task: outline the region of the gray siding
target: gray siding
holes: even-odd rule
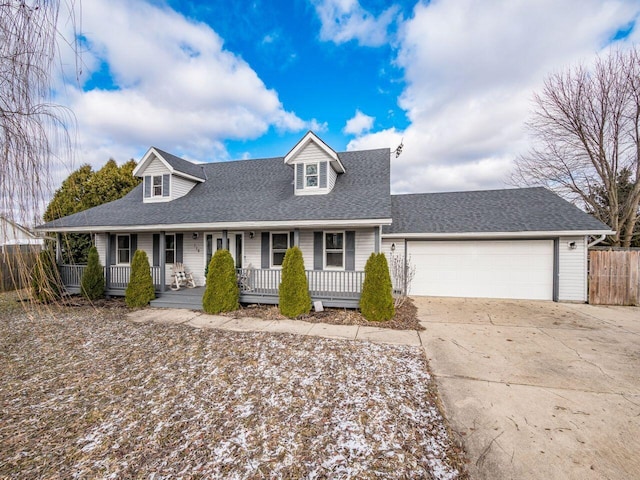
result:
[[[182,197],[188,193],[196,184],[195,182],[174,175],[172,176],[171,195],[171,199],[176,199]]]
[[[313,142],[309,142],[306,146],[301,149],[295,157],[293,161],[296,163],[302,163],[317,162],[326,161],[330,159],[330,158],[318,145]]]
[[[329,163],[328,174],[328,191],[330,191],[334,188],[336,181],[338,175],[333,168],[331,168]]]
[[[166,174],[170,173],[169,169],[164,165],[162,161],[155,157],[140,174],[144,176],[149,175],[159,175]]]

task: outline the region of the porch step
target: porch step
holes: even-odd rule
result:
[[[193,289],[182,289],[178,291],[168,291],[158,294],[158,298],[150,302],[150,306],[160,308],[177,308],[197,310],[203,310],[202,297],[204,293],[204,288],[200,287],[197,287]]]

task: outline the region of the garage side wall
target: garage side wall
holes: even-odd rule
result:
[[[561,237],[559,241],[559,253],[558,257],[559,263],[559,270],[558,301],[587,302],[587,246],[586,237],[581,236],[579,237]],[[575,242],[575,248],[571,248],[571,242]]]

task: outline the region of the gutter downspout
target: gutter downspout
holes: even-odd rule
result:
[[[587,248],[590,248],[602,242],[606,237],[605,233],[604,235],[603,233],[600,237],[590,243],[588,243]]]

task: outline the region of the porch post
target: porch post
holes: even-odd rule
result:
[[[62,236],[60,232],[56,233],[56,264],[60,265],[61,263],[62,265]]]
[[[228,240],[228,231],[226,230],[222,230],[222,248],[224,249],[231,250],[229,249]]]
[[[111,272],[110,267],[112,263],[111,254],[111,236],[110,232],[106,232],[106,241],[105,264],[105,290],[109,290],[111,286]]]
[[[165,269],[166,261],[166,232],[161,230],[159,241],[159,256],[160,278],[160,290],[162,293],[165,289],[166,281],[166,267]]]
[[[299,243],[300,233],[298,228],[295,228],[294,231],[294,246],[299,247]]]

